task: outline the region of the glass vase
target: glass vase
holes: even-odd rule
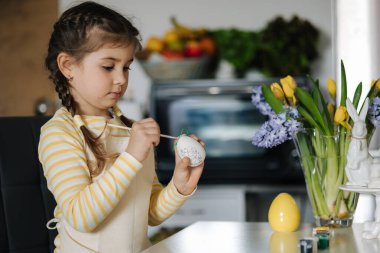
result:
[[[326,136],[315,129],[309,129],[298,133],[294,138],[305,180],[309,199],[313,210],[316,225],[319,226],[349,227],[351,226],[359,195],[356,193],[343,191],[339,189],[340,186],[346,184],[347,180],[345,169],[348,148],[350,140],[350,133],[344,130],[340,131],[335,135],[331,136]]]

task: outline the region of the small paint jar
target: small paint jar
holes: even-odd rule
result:
[[[300,249],[300,253],[312,253],[313,251],[313,244],[314,240],[309,238],[303,238],[302,240],[301,238],[299,243]]]
[[[318,249],[322,249],[320,250],[327,249],[329,246],[329,234],[325,233],[320,233],[315,236],[318,238],[318,244],[317,242],[318,248]]]

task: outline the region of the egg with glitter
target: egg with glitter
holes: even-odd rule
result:
[[[181,136],[180,136],[176,144],[176,149],[179,156],[182,160],[185,157],[189,157],[190,161],[190,165],[191,167],[195,167],[201,164],[202,164],[205,159],[206,155],[204,147],[197,141],[189,136],[183,135]]]

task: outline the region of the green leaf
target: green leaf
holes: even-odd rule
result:
[[[360,82],[355,91],[353,99],[353,104],[355,107],[356,108],[358,107],[358,103],[359,103],[362,92],[362,82]]]
[[[262,92],[264,97],[266,101],[271,107],[276,114],[277,112],[277,114],[285,111],[284,107],[283,109],[283,104],[277,99],[268,85],[262,85]]]
[[[357,108],[359,103],[362,91],[362,82],[360,82],[355,91],[352,103],[353,104],[355,108]],[[353,120],[351,117],[349,120],[349,124],[351,125],[353,124]]]
[[[303,106],[298,106],[297,108],[299,113],[302,115],[309,124],[321,131],[322,129],[320,125],[318,125],[318,124],[313,118],[307,111],[307,110],[302,107]]]
[[[346,74],[344,64],[342,60],[341,61],[341,97],[340,106],[346,106],[347,92],[347,85]]]
[[[330,135],[332,134],[326,125],[326,123],[322,116],[322,115],[319,110],[317,105],[314,102],[312,98],[306,91],[301,88],[297,87],[295,91],[296,95],[296,96],[299,100],[307,109],[310,113],[313,119],[321,126],[323,134]]]
[[[374,98],[375,89],[376,85],[377,82],[380,81],[380,79],[377,79],[375,83],[371,88],[367,95],[368,98],[369,96],[370,100]]]
[[[322,106],[324,117],[328,125],[330,131],[332,134],[334,130],[334,126],[327,107],[327,104],[323,96],[319,87],[319,79],[315,80],[308,76],[314,88],[314,89],[318,91],[318,96]]]
[[[314,101],[314,102],[318,107],[319,103],[318,96],[318,92],[315,87],[312,89],[312,97]]]

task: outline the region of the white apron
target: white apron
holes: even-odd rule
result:
[[[57,252],[64,253],[91,253],[95,252],[106,253],[134,253],[142,251],[151,245],[147,236],[149,207],[150,197],[155,170],[154,153],[151,148],[148,158],[143,162],[143,166],[131,183],[119,203],[106,219],[91,233],[86,233],[80,232],[71,227],[62,214],[57,226],[60,238],[60,248]],[[104,142],[108,154],[125,152],[130,137],[113,137],[109,135],[109,128],[107,128],[101,138]],[[87,148],[86,152],[88,159],[95,160],[92,152]],[[110,168],[110,164],[106,164],[106,169]],[[93,179],[95,182],[101,175]]]

